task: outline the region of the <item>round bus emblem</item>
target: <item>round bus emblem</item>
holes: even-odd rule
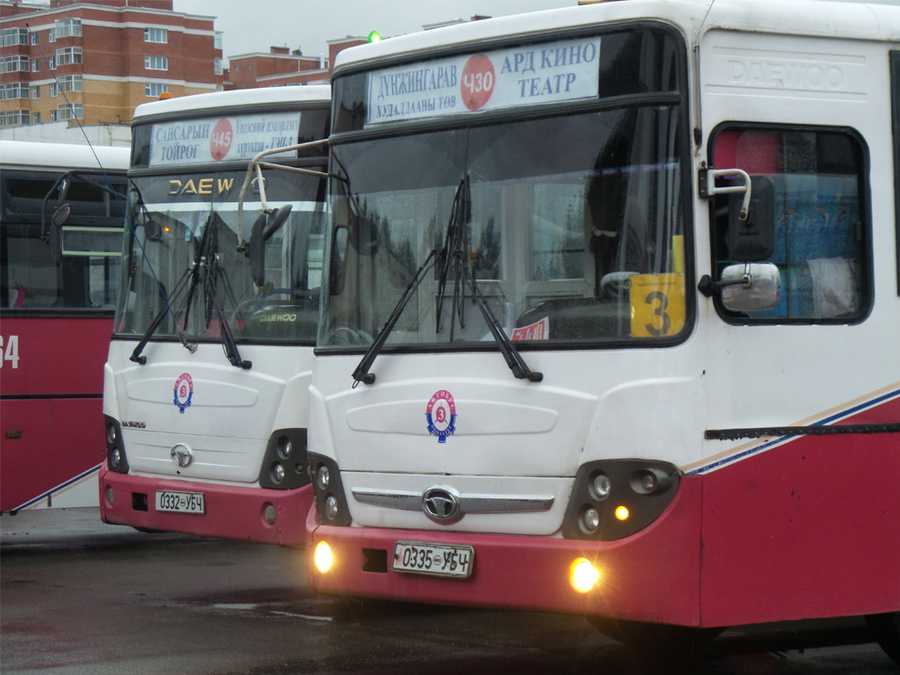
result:
[[[178,407],[181,414],[184,414],[185,410],[192,405],[193,387],[192,376],[188,373],[183,373],[176,379],[173,390],[173,404]]]
[[[213,128],[210,138],[210,154],[213,160],[220,161],[226,157],[231,149],[233,137],[233,126],[228,118],[223,118],[218,120]]]
[[[491,98],[496,82],[496,74],[492,61],[488,56],[481,54],[470,56],[464,67],[461,82],[461,94],[463,102],[470,111],[474,112],[483,108]]]
[[[437,437],[439,443],[446,443],[447,438],[455,433],[457,413],[454,397],[448,390],[439,390],[432,395],[427,404],[426,409],[427,431],[432,435]]]

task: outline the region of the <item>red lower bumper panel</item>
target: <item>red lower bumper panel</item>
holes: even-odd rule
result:
[[[548,537],[466,533],[431,530],[421,531],[316,525],[314,509],[306,521],[313,544],[308,547],[309,567],[313,585],[321,592],[434,603],[596,614],[627,619],[699,626],[699,513],[700,505],[698,481],[689,479],[684,481],[677,498],[665,515],[647,529],[627,539],[606,543]],[[473,547],[474,561],[471,576],[464,580],[393,571],[394,545],[410,541]],[[574,591],[569,579],[572,562],[584,556],[598,569],[600,580],[589,593]],[[333,565],[327,573],[317,573],[313,557],[316,543],[326,541],[333,555]]]
[[[276,490],[260,488],[224,486],[219,484],[134,476],[116,473],[104,467],[100,470],[99,483],[101,516],[104,522],[149,529],[284,545],[305,544],[307,534],[303,525],[313,500],[313,491],[310,485],[294,490]],[[157,491],[203,493],[205,514],[161,512],[155,509]]]

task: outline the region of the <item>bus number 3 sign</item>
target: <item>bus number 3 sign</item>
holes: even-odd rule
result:
[[[633,337],[666,337],[676,335],[682,331],[685,321],[685,284],[683,275],[675,273],[636,275],[629,278],[631,305],[631,333]]]
[[[18,369],[19,363],[19,336],[15,335],[11,335],[7,337],[0,336],[0,369],[3,368],[6,362],[10,362],[12,369]]]

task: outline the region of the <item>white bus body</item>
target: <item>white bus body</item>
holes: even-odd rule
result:
[[[325,592],[436,602],[582,612],[627,620],[703,627],[900,611],[900,295],[897,193],[900,8],[891,5],[798,0],[625,0],[476,22],[383,41],[341,53],[333,82],[332,169],[346,175],[331,185],[332,245],[311,395],[310,469],[324,471],[307,525],[316,543],[315,585]],[[435,255],[380,351],[360,362],[431,250]],[[482,296],[534,375],[515,362],[507,367],[477,296]],[[749,223],[740,213],[751,186]]]
[[[135,113],[129,214],[124,251],[129,265],[105,371],[104,410],[107,422],[107,464],[101,475],[101,505],[104,521],[145,528],[286,544],[303,542],[303,520],[312,498],[305,463],[308,396],[321,274],[326,188],[323,178],[278,171],[266,173],[264,194],[257,180],[241,208],[240,193],[249,161],[261,151],[327,137],[329,87],[313,86],[236,91],[178,98],[139,106]],[[256,240],[250,234],[263,208],[287,218]],[[295,151],[272,159],[286,166],[325,167],[326,157],[299,157]],[[254,276],[254,251],[260,251],[261,278]]]

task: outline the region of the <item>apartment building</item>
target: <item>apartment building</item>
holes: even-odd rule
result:
[[[269,53],[259,52],[230,56],[224,86],[226,90],[264,87],[315,84],[327,84],[330,80],[332,66],[338,53],[344,49],[366,43],[368,38],[355,36],[344,37],[327,41],[328,54],[324,59],[320,57],[303,56],[300,50],[291,50],[287,47],[271,46]]]
[[[50,0],[49,5],[10,0],[0,0],[0,128],[71,120],[75,116],[85,124],[129,124],[135,105],[157,98],[165,92],[177,96],[221,90],[223,81],[222,36],[214,30],[214,17],[193,15],[173,11],[173,0]]]

